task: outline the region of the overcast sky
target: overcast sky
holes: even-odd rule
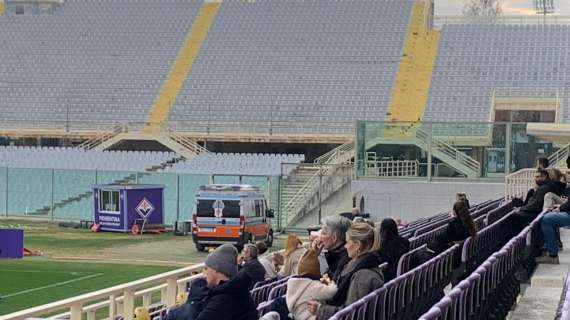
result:
[[[505,15],[531,15],[535,14],[534,9],[533,0],[501,0],[503,11]],[[462,13],[463,0],[434,0],[435,2],[436,15],[457,15]],[[570,0],[554,0],[556,15],[570,15]]]

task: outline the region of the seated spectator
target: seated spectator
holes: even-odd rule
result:
[[[205,278],[199,278],[191,283],[189,295],[185,303],[173,307],[167,312],[166,320],[181,320],[196,319],[197,315],[201,312],[209,293],[209,289]]]
[[[242,252],[238,260],[238,264],[239,274],[244,273],[251,281],[249,288],[251,290],[257,282],[265,280],[265,269],[258,259],[258,252],[257,247],[253,244],[249,243],[244,246]]]
[[[283,255],[284,259],[284,263],[283,268],[279,271],[279,275],[284,277],[288,276],[297,275],[297,267],[300,259],[306,250],[303,246],[302,242],[296,234],[290,234],[287,239],[285,251]]]
[[[206,283],[209,290],[202,309],[194,320],[230,319],[233,320],[257,320],[259,317],[250,295],[249,288],[251,281],[244,273],[238,275],[238,268],[237,263],[238,253],[236,248],[232,245],[228,244],[224,244],[208,255],[205,261],[204,273],[206,277]]]
[[[558,205],[564,202],[563,198],[566,187],[566,182],[561,180],[563,180],[563,176],[561,171],[557,169],[552,168],[547,170],[548,176],[549,176],[549,180],[552,184],[552,191],[545,194],[544,199],[543,210],[552,210],[554,207],[554,205]]]
[[[550,163],[548,158],[539,158],[537,161],[537,169],[541,169],[544,170],[550,167]]]
[[[284,255],[278,252],[274,252],[271,256],[271,259],[275,268],[275,269],[279,276],[279,272],[282,268],[284,264]]]
[[[380,232],[380,248],[377,252],[380,264],[384,263],[388,263],[387,267],[383,270],[384,276],[384,281],[387,282],[395,278],[397,273],[397,268],[400,257],[410,250],[410,242],[406,239],[400,236],[399,235],[397,224],[393,219],[388,218],[381,221]]]
[[[548,174],[544,169],[538,169],[535,175],[535,183],[539,187],[527,204],[519,208],[515,208],[514,213],[512,217],[516,230],[523,230],[521,229],[537,217],[543,209],[545,195],[550,192],[555,192],[556,186],[549,181]]]
[[[272,260],[272,254],[265,254],[268,249],[265,241],[261,241],[256,241],[255,245],[257,248],[259,256],[258,260],[265,269],[265,280],[267,280],[277,276],[277,273],[275,265]]]
[[[453,205],[453,209],[450,213],[451,217],[445,232],[433,241],[428,244],[428,248],[436,254],[438,254],[448,249],[456,242],[462,241],[470,237],[476,237],[477,233],[477,230],[465,202],[459,201]]]
[[[556,205],[553,211],[546,213],[541,220],[541,227],[547,251],[545,255],[536,259],[536,263],[559,264],[559,256],[558,258],[559,247],[556,235],[556,229],[566,226],[570,226],[570,202],[567,201],[560,206]]]
[[[313,241],[312,246],[315,251],[320,254],[323,249],[325,250],[325,256],[328,267],[326,274],[330,279],[337,283],[341,272],[346,264],[350,261],[347,251],[345,247],[346,241],[346,234],[351,225],[351,221],[343,217],[335,216],[328,216],[323,222],[320,237]]]
[[[346,250],[351,260],[344,267],[337,282],[338,291],[333,298],[323,303],[316,300],[312,300],[308,302],[310,312],[316,315],[316,319],[321,320],[329,319],[337,311],[370,293],[374,290],[380,288],[384,283],[382,272],[378,269],[379,261],[376,252],[378,250],[379,236],[378,230],[365,223],[353,223],[346,234]]]
[[[335,284],[326,285],[320,281],[320,268],[317,253],[311,249],[304,254],[299,263],[298,270],[298,276],[291,277],[287,282],[287,286],[286,303],[289,310],[295,320],[313,320],[317,317],[308,311],[308,300],[324,301],[333,298],[338,289]]]
[[[456,196],[456,202],[460,201],[465,202],[467,209],[470,209],[470,204],[465,193],[457,193]]]

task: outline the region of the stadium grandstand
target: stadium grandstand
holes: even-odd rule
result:
[[[395,277],[338,309],[330,319],[443,319],[570,319],[568,255],[561,251],[556,265],[535,262],[544,251],[543,218],[554,213],[547,207],[518,229],[519,207],[528,191],[536,189],[537,159],[548,160],[548,175],[558,169],[567,175],[570,156],[570,47],[570,18],[561,16],[476,18],[434,15],[434,0],[158,0],[0,0],[0,221],[37,221],[88,224],[94,221],[95,188],[101,185],[159,185],[164,188],[164,228],[183,235],[180,225],[196,225],[197,191],[207,184],[255,185],[267,200],[267,214],[256,201],[253,217],[267,223],[281,238],[274,249],[279,253],[288,234],[304,235],[322,227],[327,218],[358,211],[378,228],[386,217],[398,222],[397,233],[409,243],[409,251],[396,258]],[[206,264],[193,261],[190,266],[94,290],[81,290],[41,305],[26,304],[0,316],[0,320],[39,317],[50,319],[166,319],[169,308],[184,302]],[[475,232],[441,250],[431,250],[432,243],[451,232],[458,213],[448,213],[458,192],[467,194],[473,205],[467,214]],[[249,292],[259,316],[267,318],[281,297],[287,296],[288,276],[257,283]],[[167,251],[179,251],[169,239],[139,244],[155,251],[130,259],[140,264],[164,263],[157,257]],[[47,283],[0,297],[0,311],[12,297],[55,286]],[[97,261],[120,263],[117,256],[133,249],[128,247],[122,251],[105,251]],[[557,233],[561,246],[570,236],[560,224]],[[211,204],[216,214],[224,210],[223,204]],[[207,257],[192,251],[191,256],[202,261]],[[235,225],[246,226],[243,214]],[[63,260],[74,260],[67,250]]]

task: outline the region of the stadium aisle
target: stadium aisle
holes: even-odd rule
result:
[[[570,233],[570,229],[560,228],[562,241],[565,245],[565,250],[559,252],[560,265],[555,265],[539,264],[536,269],[531,279],[530,287],[528,286],[518,301],[515,309],[508,318],[510,320],[537,320],[554,319],[564,283],[569,270],[570,262]]]

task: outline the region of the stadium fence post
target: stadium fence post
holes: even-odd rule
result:
[[[179,221],[180,217],[179,217],[180,199],[180,174],[177,174],[177,187],[176,192],[177,190],[176,210],[176,221]]]
[[[51,169],[51,203],[50,207],[51,221],[55,220],[54,219],[54,181],[55,169]]]

